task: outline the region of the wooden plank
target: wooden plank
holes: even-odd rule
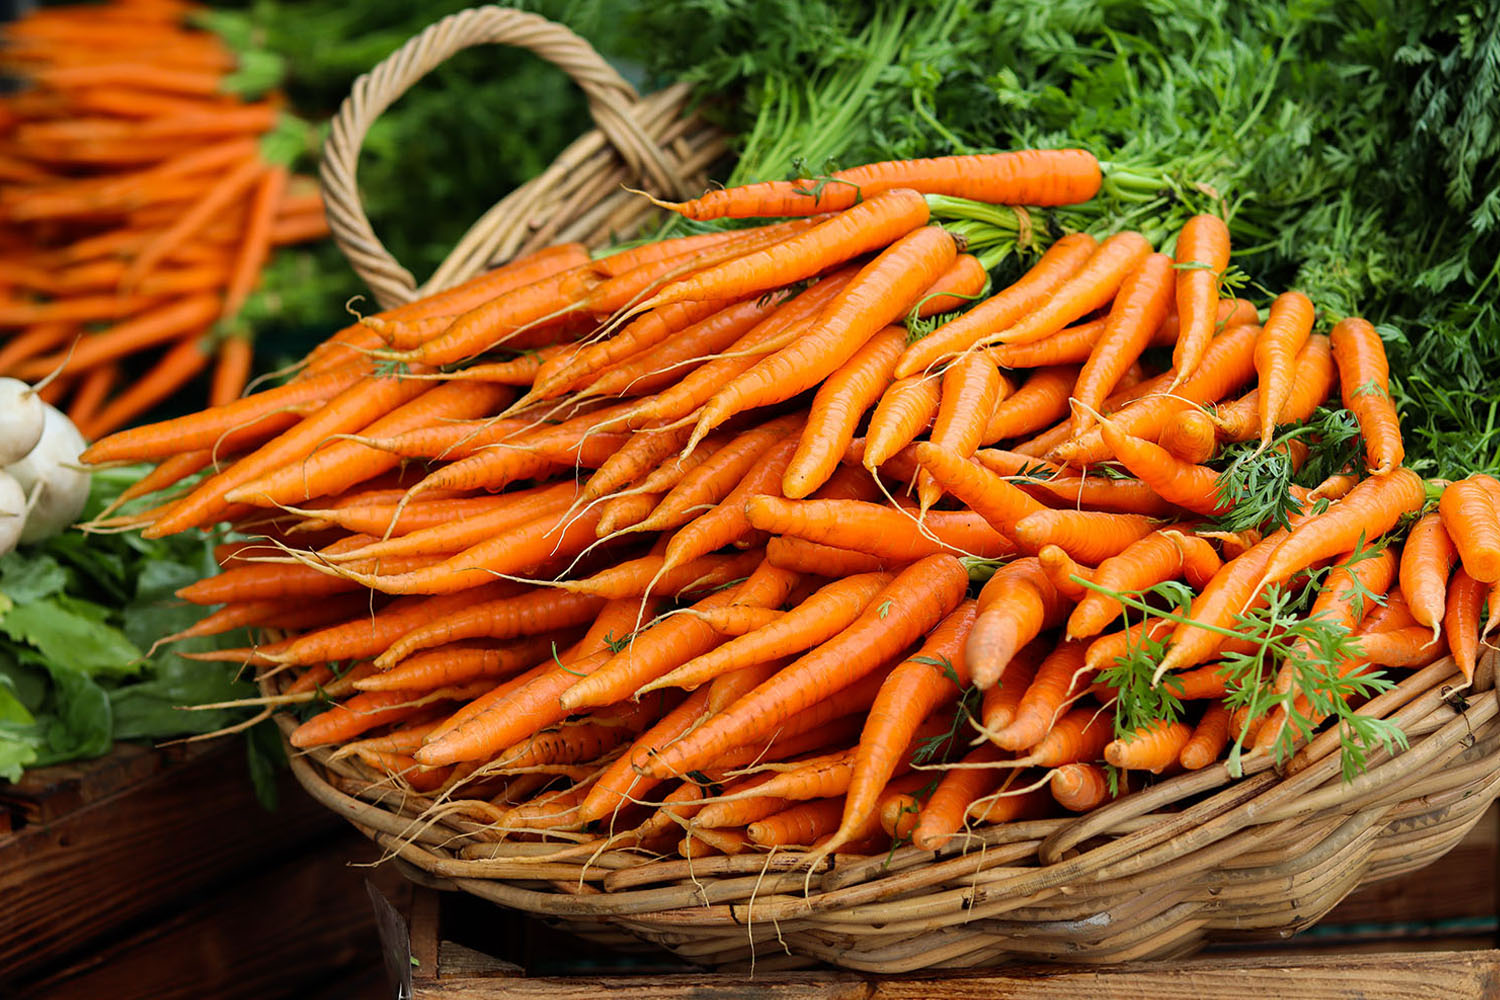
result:
[[[0,799],[16,817],[18,826],[50,821],[91,803],[117,793],[144,780],[177,762],[213,752],[213,746],[207,743],[183,744],[168,748],[157,748],[121,742],[106,757],[30,770],[17,783],[0,782]]]
[[[172,908],[201,891],[341,828],[343,822],[311,800],[287,778],[279,811],[270,814],[255,801],[240,740],[220,742],[121,790],[53,819],[27,826],[0,840],[0,976],[0,981],[33,976],[89,943],[155,911]],[[119,766],[129,773],[139,756],[131,754]],[[76,777],[78,789],[93,788],[85,778]]]
[[[902,977],[864,977],[843,973],[767,974],[751,980],[706,974],[665,977],[631,977],[548,979],[442,980],[423,984],[413,1000],[596,1000],[605,994],[612,1000],[791,1000],[927,1000],[938,995],[949,1000],[1234,1000],[1259,995],[1285,1000],[1417,1000],[1431,997],[1478,998],[1500,996],[1500,951],[1397,954],[1363,958],[1355,968],[1340,958],[1215,960],[1097,968],[1026,966],[988,972]]]
[[[365,867],[378,858],[378,848],[348,827],[315,848],[257,870],[89,955],[86,961],[25,986],[19,997],[55,1000],[87,1000],[107,996],[114,1000],[192,1000],[261,1000],[266,997],[340,997],[388,995],[377,936],[363,883],[369,878],[396,904],[404,906],[410,885],[388,866]],[[350,992],[350,983],[365,984],[361,990]]]

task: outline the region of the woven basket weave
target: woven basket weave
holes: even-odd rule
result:
[[[485,824],[451,811],[434,821],[432,800],[392,789],[389,779],[325,749],[291,754],[293,773],[307,791],[383,847],[410,876],[433,886],[462,890],[553,922],[605,945],[649,942],[703,965],[795,968],[820,962],[878,974],[991,965],[1014,959],[1101,963],[1187,955],[1211,940],[1289,935],[1312,924],[1356,887],[1429,865],[1455,846],[1500,793],[1500,722],[1492,650],[1483,659],[1474,687],[1457,694],[1462,678],[1448,659],[1409,675],[1363,710],[1395,721],[1411,740],[1404,753],[1373,752],[1367,770],[1352,782],[1341,781],[1337,733],[1324,733],[1279,772],[1264,758],[1252,760],[1238,779],[1223,764],[1171,778],[1083,816],[985,827],[940,852],[902,848],[882,857],[831,857],[811,871],[795,851],[678,861],[576,845],[502,840]],[[321,170],[330,222],[341,247],[385,308],[454,284],[493,264],[552,242],[627,236],[646,221],[650,206],[621,187],[631,182],[685,197],[706,186],[700,173],[726,150],[724,137],[683,112],[688,91],[677,86],[642,99],[577,35],[533,15],[490,6],[457,14],[431,26],[358,82],[334,122]],[[494,206],[421,289],[379,243],[360,205],[354,175],[359,145],[371,122],[409,86],[457,50],[482,43],[523,45],[564,68],[587,94],[598,128],[575,141],[546,172]],[[283,680],[273,676],[261,688],[275,695]],[[280,715],[284,736],[297,723]]]

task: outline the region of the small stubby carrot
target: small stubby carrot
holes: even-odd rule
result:
[[[1006,724],[993,727],[986,723],[989,739],[997,746],[1007,750],[1022,751],[1038,745],[1055,723],[1077,698],[1087,691],[1094,678],[1094,671],[1085,664],[1089,644],[1078,641],[1065,641],[1044,656],[1035,670],[1034,676],[1022,689],[1012,719]],[[1010,672],[1008,667],[1004,681],[1010,682]]]
[[[964,827],[966,814],[971,804],[999,787],[1003,774],[1001,770],[985,766],[1003,761],[1009,755],[993,745],[986,743],[967,754],[960,763],[966,766],[951,768],[945,773],[919,813],[917,823],[912,832],[912,844],[920,850],[938,850]]]
[[[1192,728],[1180,721],[1161,720],[1148,726],[1138,728],[1126,737],[1116,739],[1104,749],[1105,760],[1114,767],[1131,770],[1145,770],[1158,773],[1179,762],[1180,755],[1192,735]]]
[[[1024,551],[1037,552],[1046,544],[1058,545],[1077,561],[1090,565],[1095,565],[1126,550],[1130,545],[1152,532],[1157,525],[1153,519],[1137,514],[1122,514],[1109,512],[1047,509],[1030,514],[1016,523],[1013,534]]]
[[[874,410],[865,439],[863,465],[872,472],[926,430],[936,416],[941,402],[941,381],[936,375],[913,376],[898,380],[885,389]]]
[[[1394,527],[1402,516],[1420,509],[1426,500],[1425,485],[1420,476],[1408,469],[1398,467],[1389,475],[1373,476],[1363,481],[1342,499],[1330,505],[1322,514],[1304,519],[1294,527],[1269,560],[1256,591],[1270,583],[1283,581],[1319,560],[1350,551],[1362,541],[1368,544]]]
[[[1443,525],[1454,544],[1466,573],[1479,582],[1494,583],[1500,580],[1500,505],[1496,504],[1482,477],[1476,474],[1450,484],[1443,491],[1439,501],[1438,509]]]
[[[989,275],[983,263],[973,254],[959,253],[951,265],[925,291],[914,307],[914,311],[918,318],[926,318],[944,313],[966,309],[985,295],[990,283]]]
[[[1091,581],[1103,588],[1124,593],[1143,590],[1167,580],[1176,579],[1184,568],[1183,536],[1156,530],[1134,542],[1115,556],[1103,560],[1094,571]],[[1066,634],[1071,638],[1085,638],[1095,636],[1120,615],[1124,607],[1115,598],[1090,589],[1069,614]]]
[[[1084,364],[1071,395],[1083,405],[1082,412],[1074,415],[1074,434],[1082,433],[1092,425],[1091,411],[1096,410],[1113,391],[1127,368],[1138,359],[1167,315],[1173,289],[1173,267],[1171,257],[1156,252],[1146,256],[1135,269],[1124,278],[1107,317],[1105,328]]]
[[[637,696],[661,687],[683,687],[691,689],[726,673],[793,654],[799,654],[832,638],[855,621],[877,594],[891,582],[894,574],[877,572],[844,577],[827,584],[801,604],[763,628],[729,641],[684,663],[669,673],[653,680],[635,692]]]
[[[826,851],[853,840],[876,806],[881,791],[912,752],[921,752],[919,742],[925,730],[927,736],[941,738],[948,730],[948,719],[928,717],[939,705],[956,696],[969,679],[963,649],[977,612],[977,601],[964,601],[936,626],[918,651],[898,664],[886,678],[868,716],[853,758],[843,817]]]
[[[1097,241],[1082,233],[1067,235],[1056,241],[1033,267],[1015,283],[906,348],[896,365],[894,375],[898,379],[927,373],[928,369],[944,358],[967,350],[993,330],[1011,325],[1032,309],[1037,308],[1081,268],[1097,247]]]
[[[1269,445],[1286,403],[1292,392],[1295,359],[1310,335],[1315,317],[1315,307],[1306,295],[1296,290],[1280,294],[1272,304],[1269,315],[1256,346],[1255,364],[1259,379],[1258,415],[1261,448]]]
[[[1018,707],[1025,693],[1035,678],[1039,664],[1050,651],[1050,644],[1040,639],[1028,644],[1014,656],[1006,668],[1003,680],[983,692],[981,711],[981,721],[986,731],[997,731],[1008,726],[1014,721]]]
[[[909,511],[855,500],[786,500],[764,494],[749,498],[745,504],[746,516],[752,527],[777,534],[789,535],[830,546],[855,550],[891,562],[910,562],[942,551],[994,559],[1015,552],[1014,544],[993,529],[983,517],[967,511],[931,511],[921,518]]]
[[[1218,445],[1216,425],[1206,411],[1195,408],[1184,411],[1166,425],[1159,434],[1157,443],[1175,457],[1185,462],[1201,465],[1213,457]]]
[[[1199,770],[1217,761],[1228,743],[1230,731],[1231,713],[1222,701],[1213,701],[1205,709],[1178,756],[1178,761],[1185,770]]]
[[[1103,241],[1084,264],[1049,297],[1017,322],[984,338],[983,343],[1023,344],[1043,339],[1111,301],[1128,275],[1138,267],[1151,252],[1151,246],[1143,235],[1127,230],[1113,235]]]
[[[950,450],[928,442],[916,444],[913,454],[917,461],[945,491],[982,516],[1001,534],[1014,538],[1017,524],[1026,517],[1046,510],[1043,504],[983,466]]]
[[[1361,634],[1358,641],[1363,659],[1375,666],[1396,667],[1415,669],[1427,665],[1441,658],[1447,652],[1443,645],[1432,641],[1430,629],[1420,624],[1399,629]]]
[[[1055,365],[1036,369],[1016,391],[998,402],[980,438],[981,446],[1045,429],[1069,414],[1068,400],[1080,369],[1072,365]]]
[[[725,747],[749,741],[772,731],[782,720],[819,700],[832,697],[871,673],[958,606],[968,586],[967,572],[956,558],[942,555],[925,558],[902,571],[849,627],[779,673],[667,751],[653,765],[653,773],[662,776],[689,769]]]
[[[1082,149],[1027,150],[879,162],[839,171],[819,180],[771,181],[713,191],[684,203],[655,202],[693,220],[794,216],[842,210],[891,188],[908,188],[927,194],[948,195],[996,204],[1051,206],[1086,201],[1096,193],[1103,179],[1097,159]]]
[[[982,691],[999,683],[1012,658],[1045,628],[1059,624],[1065,616],[1068,602],[1057,593],[1035,557],[1024,557],[999,568],[981,590],[978,600],[978,614],[965,648],[965,656],[975,685]]]
[[[1085,703],[1066,712],[1051,727],[1041,741],[1031,748],[1024,758],[1018,758],[1018,763],[1053,768],[1072,763],[1091,762],[1103,759],[1105,748],[1114,741],[1113,726],[1109,713],[1101,711],[1098,707]]]
[[[1178,236],[1176,251],[1176,310],[1181,322],[1181,331],[1173,353],[1174,381],[1180,381],[1194,373],[1202,359],[1214,332],[1214,323],[1218,300],[1218,285],[1229,263],[1230,249],[1230,233],[1224,221],[1216,216],[1201,213],[1189,219]]]
[[[1389,364],[1382,341],[1372,325],[1363,318],[1349,317],[1336,324],[1329,336],[1333,360],[1337,366],[1342,402],[1357,418],[1364,443],[1367,467],[1375,476],[1387,473],[1401,464],[1404,453],[1399,417],[1389,391]]]
[[[993,363],[980,353],[970,353],[963,356],[948,366],[941,379],[939,405],[933,421],[930,443],[967,458],[978,448],[996,405],[1008,389],[1008,384]],[[917,486],[920,509],[925,512],[941,498],[943,488],[924,469],[919,475]]]
[[[1060,594],[1070,601],[1076,602],[1082,599],[1085,594],[1092,593],[1080,580],[1091,581],[1095,572],[1092,568],[1080,565],[1060,546],[1048,544],[1041,547],[1037,554],[1041,567]]]
[[[891,382],[891,372],[905,344],[905,330],[892,325],[877,333],[837,370],[824,380],[813,397],[805,430],[782,481],[782,494],[792,500],[806,497],[824,483],[837,466],[864,412],[878,401]]]
[[[1432,630],[1433,641],[1438,638],[1445,609],[1448,580],[1459,554],[1442,521],[1441,515],[1435,510],[1423,515],[1412,525],[1402,549],[1399,576],[1400,588],[1415,619]]]
[[[1049,788],[1053,797],[1059,805],[1071,812],[1087,812],[1101,805],[1111,797],[1109,781],[1103,769],[1091,763],[1076,763],[1062,766],[1052,771],[1049,777]]]
[[[1448,588],[1447,605],[1443,621],[1443,631],[1447,634],[1448,645],[1455,662],[1462,671],[1467,682],[1472,682],[1477,662],[1481,621],[1487,599],[1488,587],[1471,576],[1460,566],[1455,572]]]

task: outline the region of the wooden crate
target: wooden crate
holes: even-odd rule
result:
[[[1031,1000],[1139,1000],[1158,997],[1191,1000],[1241,1000],[1248,995],[1305,1000],[1500,997],[1499,903],[1500,808],[1494,808],[1439,865],[1355,892],[1312,929],[1291,939],[1215,947],[1194,960],[1115,967],[1006,966],[1000,969],[872,978],[844,972],[786,972],[769,952],[750,970],[708,974],[662,953],[613,954],[597,945],[467,895],[416,888],[404,912],[406,937],[385,940],[392,970],[409,969],[413,1000],[498,1000],[503,997],[560,1000],[660,998],[811,997],[820,1000],[925,998]]]
[[[124,743],[100,760],[36,770],[17,785],[0,785],[0,813],[9,829],[0,839],[0,996],[64,998],[232,998],[317,997],[322,983],[337,985],[339,977],[365,976],[365,992],[329,996],[380,996],[379,948],[364,884],[372,870],[348,867],[351,858],[376,861],[373,845],[305,796],[287,774],[281,784],[279,809],[269,813],[255,800],[241,740],[158,749]],[[398,874],[380,867],[374,874],[391,894],[406,891]]]

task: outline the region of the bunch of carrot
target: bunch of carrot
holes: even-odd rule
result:
[[[944,198],[1052,206],[1093,196],[1100,168],[1089,154],[1064,149],[877,164],[809,183],[751,185],[675,207],[692,217],[775,216],[789,221],[665,240],[592,260],[580,246],[558,246],[336,333],[282,386],[194,415],[113,435],[89,448],[85,460],[159,462],[135,494],[182,488],[142,514],[108,520],[156,536],[228,522],[249,537],[221,548],[227,569],[180,592],[216,610],[190,634],[265,625],[284,639],[222,654],[285,678],[274,704],[312,706],[291,742],[356,759],[385,781],[481,822],[495,836],[556,838],[695,855],[793,845],[821,851],[875,851],[898,839],[937,849],[972,825],[1094,807],[1151,776],[1212,765],[1236,738],[1253,753],[1306,737],[1321,704],[1290,657],[1234,679],[1220,665],[1257,643],[1238,618],[1285,583],[1328,572],[1309,616],[1363,643],[1327,677],[1422,664],[1450,653],[1472,675],[1481,634],[1500,619],[1500,484],[1480,476],[1441,489],[1406,470],[1379,337],[1356,317],[1316,335],[1313,305],[1295,291],[1276,298],[1263,322],[1249,303],[1219,295],[1230,243],[1220,219],[1194,217],[1165,255],[1136,232],[1060,238],[1018,282],[984,298],[985,273],[928,210]],[[1211,520],[1231,505],[1206,462],[1230,441],[1283,449],[1275,428],[1305,420],[1337,390],[1362,431],[1365,458],[1296,496],[1290,523],[1226,533]],[[1150,666],[1187,709],[1135,727],[1138,694],[1100,674],[1152,638],[1165,649]],[[1252,716],[1224,702],[1235,683],[1286,696]],[[1185,614],[1139,593],[1180,579],[1194,594]]]
[[[214,34],[188,27],[197,7],[179,0],[111,0],[107,3],[42,8],[5,27],[0,39],[0,61],[23,85],[0,101],[0,373],[34,381],[61,367],[63,373],[43,390],[92,439],[124,426],[179,390],[213,362],[210,402],[215,405],[237,398],[245,387],[253,364],[251,334],[239,317],[274,247],[322,238],[328,230],[315,182],[288,174],[297,131],[275,98],[247,101],[233,92],[242,79],[242,61]]]

